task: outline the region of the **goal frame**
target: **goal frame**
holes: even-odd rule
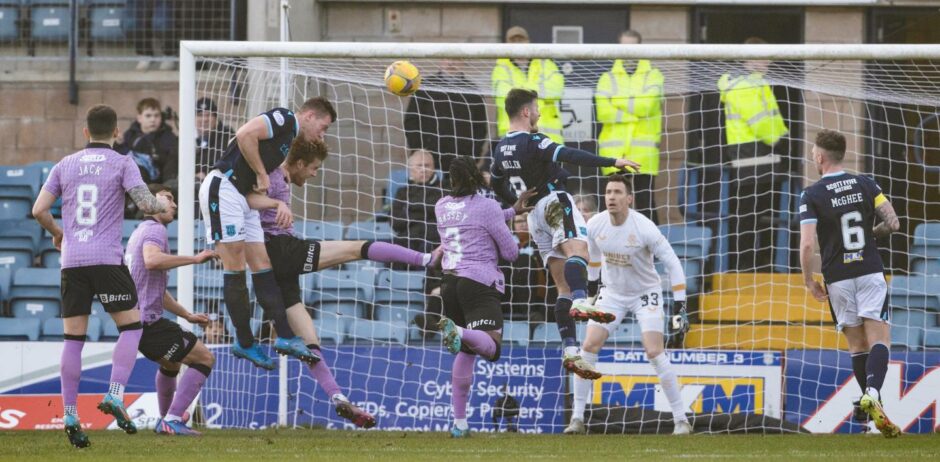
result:
[[[854,61],[877,60],[940,60],[940,44],[768,44],[743,46],[738,44],[648,44],[630,45],[608,44],[504,44],[482,43],[397,43],[181,41],[180,45],[179,116],[179,255],[194,255],[195,207],[195,123],[197,59],[215,57],[250,58],[258,57],[283,58],[281,68],[281,103],[286,104],[286,59],[291,58],[344,58],[432,59],[453,58],[468,59],[537,58],[584,60],[639,59],[664,60],[807,60]],[[189,265],[178,268],[178,301],[185,306],[192,306],[194,294],[194,267]],[[286,392],[286,367],[281,362],[281,391],[278,422],[287,425]]]

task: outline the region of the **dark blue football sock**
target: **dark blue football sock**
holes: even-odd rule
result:
[[[864,393],[867,387],[867,374],[866,369],[869,353],[867,352],[862,352],[858,353],[853,353],[851,356],[853,371],[855,377],[863,393]]]
[[[262,308],[273,321],[278,337],[288,339],[296,336],[290,327],[287,317],[282,295],[272,270],[267,270],[252,274],[253,283],[257,299]]]
[[[567,259],[564,268],[564,274],[565,280],[571,291],[573,300],[586,298],[587,294],[587,268],[588,264],[586,260],[578,256],[572,256]]]
[[[554,310],[556,323],[558,330],[563,342],[564,346],[577,346],[576,330],[574,321],[570,317],[569,312],[572,306],[572,299],[567,297],[559,296],[556,301]]]
[[[254,336],[252,332],[250,324],[251,312],[249,302],[246,275],[245,271],[225,271],[223,277],[223,295],[228,313],[236,332],[236,337],[240,346],[244,348],[248,348],[252,346],[254,342]]]
[[[877,343],[871,348],[866,366],[867,378],[867,387],[875,389],[878,393],[880,400],[880,391],[885,379],[890,355],[887,346],[881,343]]]

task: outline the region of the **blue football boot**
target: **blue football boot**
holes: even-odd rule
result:
[[[267,370],[274,370],[276,367],[276,362],[265,353],[258,343],[254,343],[250,348],[242,348],[239,343],[235,342],[232,347],[232,354],[236,357],[248,360],[257,367]]]
[[[137,428],[129,416],[122,400],[118,399],[110,394],[106,394],[102,402],[98,404],[97,408],[103,413],[113,416],[118,426],[128,434],[133,434],[137,433]]]
[[[199,436],[202,434],[194,430],[185,425],[182,421],[178,420],[168,421],[162,418],[158,423],[155,429],[155,433],[159,434],[170,435],[193,436]]]
[[[452,354],[456,354],[460,351],[462,342],[455,323],[450,319],[446,317],[442,317],[438,324],[439,329],[441,332],[443,337],[442,342],[446,349]]]
[[[305,344],[301,338],[296,336],[292,338],[278,338],[274,345],[274,349],[278,354],[290,356],[294,357],[304,362],[311,364],[316,364],[322,359],[310,350]]]
[[[470,436],[470,432],[469,428],[462,430],[455,426],[453,426],[450,432],[452,438],[467,438]]]

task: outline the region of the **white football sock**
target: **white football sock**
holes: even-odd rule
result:
[[[108,393],[115,397],[123,402],[124,397],[124,393],[125,385],[115,382],[111,382],[110,384]]]
[[[564,355],[567,356],[574,356],[579,354],[579,347],[577,346],[568,346],[564,347]]]
[[[455,419],[454,422],[454,426],[460,430],[466,430],[469,428],[467,419]]]
[[[586,403],[593,387],[593,381],[574,376],[574,395],[572,419],[579,419],[584,421]],[[592,353],[585,351],[581,352],[582,359],[592,365],[596,364],[598,356],[596,353]]]
[[[660,380],[660,384],[669,402],[673,415],[674,422],[688,421],[685,415],[685,409],[680,392],[681,388],[678,382],[677,377],[673,369],[667,352],[663,352],[655,358],[649,359]]]
[[[182,418],[179,416],[168,414],[164,416],[164,420],[168,422],[177,421],[182,421]]]

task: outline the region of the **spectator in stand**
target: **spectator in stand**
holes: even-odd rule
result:
[[[235,135],[233,130],[219,121],[217,105],[212,99],[204,97],[197,100],[195,121],[196,131],[196,172],[198,180],[197,184],[201,182],[212,167],[222,154],[229,142]]]
[[[407,144],[409,150],[424,149],[436,156],[435,162],[444,172],[448,172],[451,159],[457,156],[480,157],[488,138],[487,133],[487,113],[483,97],[475,91],[476,87],[462,72],[462,62],[458,60],[444,60],[438,73],[425,79],[421,87],[432,90],[418,90],[410,100],[404,120]]]
[[[124,154],[130,153],[139,167],[144,181],[148,183],[161,183],[175,190],[177,186],[178,166],[178,138],[169,125],[164,121],[160,102],[154,98],[146,98],[138,102],[136,120],[123,135],[123,142],[116,146],[116,150]]]
[[[141,58],[136,68],[140,71],[148,70],[151,64],[151,57],[156,56],[153,42],[157,42],[158,49],[167,57],[172,59],[178,56],[178,43],[174,34],[174,8],[171,0],[127,0],[124,20],[122,24],[126,36],[133,41],[137,53]],[[168,59],[160,61],[159,70],[175,70],[176,61]]]
[[[397,191],[391,210],[391,223],[396,235],[395,243],[419,252],[428,253],[436,249],[440,244],[434,205],[444,196],[444,185],[435,167],[433,155],[428,151],[420,149],[412,151],[408,159],[409,175],[408,184]],[[437,330],[437,323],[442,313],[440,293],[441,275],[440,270],[428,269],[425,281],[424,293],[428,296],[425,309],[426,313],[415,318],[415,323],[427,333]]]
[[[579,194],[574,197],[575,204],[578,208],[586,222],[598,212],[598,206],[596,198],[590,194]]]

